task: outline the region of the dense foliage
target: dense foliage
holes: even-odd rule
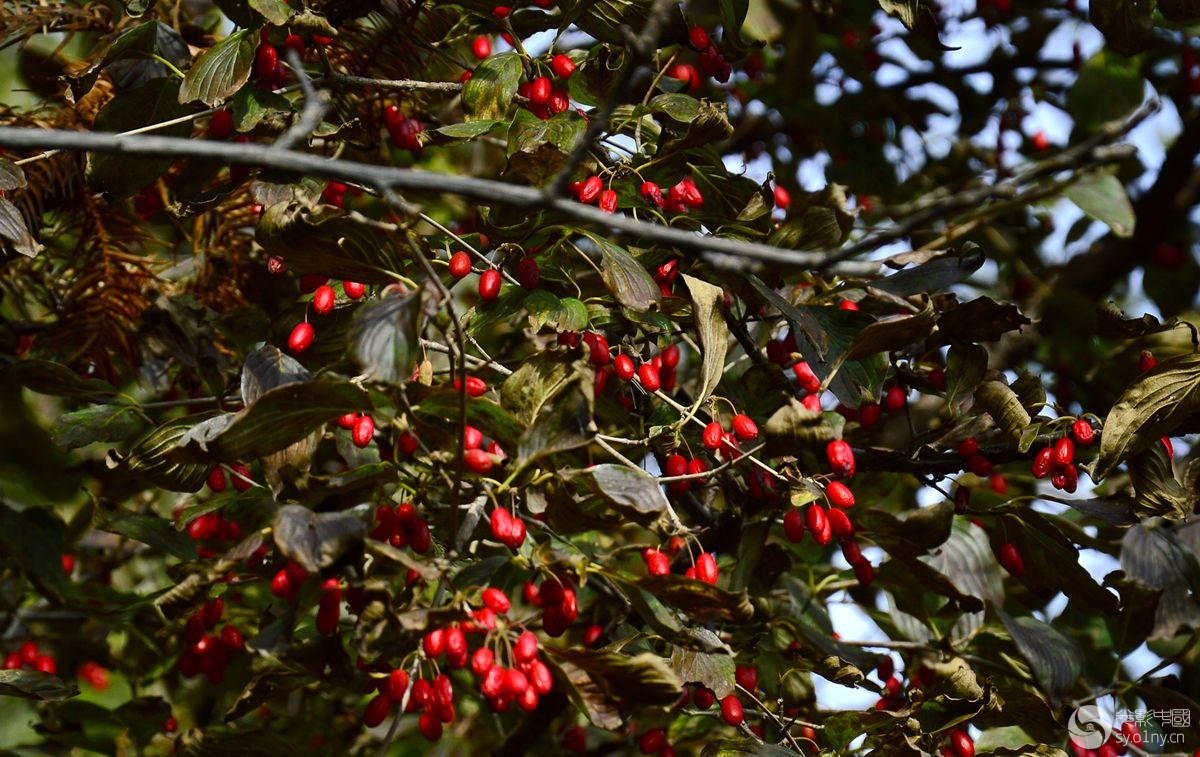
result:
[[[1105,757],[1200,748],[1200,523],[1200,373],[1195,161],[1200,149],[1198,7],[1187,0],[1046,2],[541,0],[508,8],[477,0],[238,0],[102,3],[6,0],[0,6],[0,149],[0,618],[0,746],[30,753],[198,754],[847,753]],[[1150,712],[1101,744],[1068,743],[1075,707],[1094,701]]]

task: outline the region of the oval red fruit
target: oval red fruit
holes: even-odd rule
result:
[[[467,449],[464,455],[464,462],[467,469],[476,474],[485,475],[491,472],[494,466],[494,462],[491,456],[482,449]]]
[[[568,78],[576,69],[576,65],[571,58],[564,54],[555,54],[551,60],[551,68],[556,76],[560,78]]]
[[[620,354],[614,360],[614,370],[617,377],[624,381],[628,381],[632,379],[636,371],[633,361],[628,355]]]
[[[355,445],[360,448],[366,447],[374,437],[375,425],[371,416],[364,414],[356,420],[352,430],[352,440]]]
[[[478,290],[480,298],[485,301],[490,301],[496,299],[499,294],[501,288],[502,278],[499,272],[495,269],[488,269],[481,274],[478,286]]]
[[[514,269],[514,275],[521,287],[527,290],[532,290],[537,288],[540,282],[540,273],[537,262],[533,258],[525,257],[518,261]]]
[[[662,728],[652,728],[644,733],[639,740],[639,749],[642,754],[651,755],[657,755],[665,744],[666,733]]]
[[[368,727],[375,727],[381,724],[386,718],[390,711],[392,702],[387,695],[381,693],[374,697],[368,704],[363,715],[363,723]]]
[[[742,414],[736,414],[731,421],[732,429],[738,438],[744,441],[750,441],[758,438],[758,428],[754,421],[748,415]]]
[[[856,502],[855,498],[850,488],[843,483],[838,481],[834,481],[829,483],[826,489],[826,494],[828,499],[831,504],[839,508],[848,509],[854,506]]]
[[[801,541],[805,533],[804,522],[804,518],[798,509],[792,509],[785,514],[783,522],[785,535],[788,540],[794,543]]]
[[[1044,478],[1050,473],[1053,466],[1054,449],[1048,446],[1038,451],[1031,466],[1032,474],[1037,478]]]
[[[278,60],[278,53],[274,46],[266,42],[262,42],[258,47],[256,51],[254,69],[256,78],[262,80],[273,80]]]
[[[318,314],[324,315],[330,313],[334,308],[336,297],[334,289],[330,286],[326,284],[321,286],[314,292],[313,299],[313,310]]]
[[[998,562],[1008,572],[1015,577],[1020,577],[1023,573],[1025,568],[1022,556],[1013,543],[1004,543],[1000,547],[997,553]]]
[[[831,528],[825,510],[818,505],[812,504],[806,512],[805,518],[808,528],[812,533],[815,541],[820,545],[825,545],[829,543],[831,539]]]
[[[579,191],[579,201],[585,204],[590,204],[596,201],[603,190],[603,180],[598,176],[593,175],[587,178],[583,183]]]
[[[711,553],[706,552],[701,554],[695,559],[696,579],[709,584],[716,584],[718,576],[718,567],[714,555]]]
[[[451,275],[456,279],[461,279],[467,276],[471,272],[472,266],[470,256],[464,251],[458,251],[453,254],[450,259],[448,268]]]
[[[855,460],[853,451],[849,444],[842,440],[836,440],[828,443],[826,449],[828,461],[834,473],[844,477],[853,477],[855,473]]]
[[[661,382],[658,369],[654,367],[651,363],[643,363],[638,369],[638,377],[640,382],[645,390],[652,393],[658,391],[661,386]]]
[[[707,448],[715,451],[721,447],[724,432],[719,422],[713,421],[705,426],[702,438],[703,445]]]
[[[615,213],[618,208],[619,202],[618,193],[614,190],[608,189],[600,193],[598,205],[603,212],[610,213]]]
[[[315,335],[315,331],[312,325],[306,322],[301,322],[296,325],[289,335],[287,344],[289,352],[293,354],[300,354],[307,350],[311,345]]]
[[[482,60],[490,56],[492,49],[490,41],[486,36],[478,35],[472,42],[472,53],[477,59]]]
[[[1062,437],[1055,442],[1053,455],[1054,457],[1053,461],[1056,466],[1064,466],[1069,465],[1073,462],[1074,454],[1074,444],[1070,437]]]
[[[953,729],[950,733],[950,744],[951,748],[958,757],[974,757],[975,751],[973,742],[967,732],[961,729]]]
[[[643,554],[647,569],[648,574],[652,576],[667,575],[670,573],[670,558],[664,553],[656,549],[647,549]]]
[[[693,26],[689,31],[689,41],[694,48],[700,51],[706,51],[710,46],[710,41],[706,30],[698,26]]]
[[[552,89],[552,84],[550,79],[544,75],[536,78],[531,82],[529,98],[532,103],[542,105],[546,104],[550,97]]]
[[[854,529],[852,524],[847,514],[842,510],[834,508],[829,510],[826,514],[826,519],[833,535],[840,539],[845,539],[853,535]]]
[[[722,716],[726,723],[735,727],[740,726],[744,719],[744,713],[742,705],[736,694],[729,694],[721,700],[721,706]]]
[[[1075,442],[1082,446],[1089,446],[1094,442],[1095,436],[1095,431],[1091,423],[1085,419],[1078,419],[1073,423],[1071,432]]]
[[[408,690],[409,686],[409,676],[407,672],[402,669],[393,669],[389,674],[386,682],[384,691],[391,700],[398,703],[402,701],[405,694]]]
[[[232,112],[226,108],[213,113],[208,129],[208,133],[210,137],[221,140],[229,138],[233,132],[233,119]]]

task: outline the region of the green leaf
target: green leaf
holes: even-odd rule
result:
[[[122,132],[174,119],[191,112],[193,108],[179,103],[179,81],[170,77],[153,80],[135,90],[119,93],[105,105],[96,118],[96,131]],[[86,177],[92,186],[119,199],[129,197],[164,174],[176,159],[169,157],[158,158],[125,155],[118,153],[87,153]],[[187,137],[192,129],[190,122],[182,122],[156,131],[163,136]]]
[[[729,337],[729,331],[723,316],[723,302],[724,294],[723,289],[686,274],[683,278],[691,297],[693,318],[702,350],[701,381],[690,415],[705,401],[717,387],[723,375]]]
[[[1136,219],[1134,210],[1123,185],[1117,177],[1109,173],[1099,172],[1091,172],[1080,177],[1066,189],[1065,195],[1087,215],[1106,224],[1117,237],[1127,238],[1133,235]]]
[[[1106,123],[1123,117],[1141,104],[1144,96],[1144,82],[1137,63],[1102,50],[1099,55],[1092,58],[1083,66],[1068,95],[1068,111],[1083,132],[1095,132]]]
[[[351,343],[354,356],[366,380],[396,385],[406,382],[411,374],[419,332],[420,296],[416,293],[402,294],[391,290],[375,301],[357,306],[351,329]]]
[[[1014,619],[997,606],[996,611],[1020,653],[1029,663],[1039,687],[1053,698],[1065,693],[1080,676],[1083,666],[1083,655],[1076,644],[1050,625],[1031,617],[1024,616]]]
[[[560,298],[545,289],[538,289],[529,293],[525,298],[523,304],[530,315],[530,324],[536,331],[547,325],[558,331],[579,331],[586,327],[588,322],[587,308],[581,300],[572,297]]]
[[[109,442],[124,441],[136,434],[142,424],[135,407],[130,405],[97,405],[67,413],[59,417],[50,432],[54,442],[64,451],[84,446],[99,441]]]
[[[555,397],[566,389],[578,379],[576,368],[567,355],[546,351],[523,362],[500,386],[501,403],[517,420],[526,425],[530,424]]]
[[[768,418],[763,427],[768,455],[789,454],[799,447],[811,446],[817,443],[828,442],[835,438],[833,429],[828,423],[823,413],[808,408],[793,397],[789,397],[786,403]]]
[[[1090,476],[1097,481],[1106,478],[1118,464],[1170,433],[1186,419],[1200,410],[1200,352],[1161,360],[1155,368],[1136,377],[1113,406],[1105,421],[1099,457]]]
[[[683,684],[662,657],[648,653],[632,655],[612,651],[565,648],[547,646],[545,652],[560,663],[568,663],[585,672],[607,697],[621,706],[654,705],[669,705],[679,698]]]
[[[303,365],[271,344],[264,343],[247,355],[241,374],[240,395],[244,406],[249,406],[258,400],[264,393],[288,383],[312,380],[312,375]]]
[[[1136,512],[1140,517],[1161,516],[1175,520],[1183,520],[1193,510],[1193,500],[1197,493],[1186,489],[1175,477],[1172,462],[1163,445],[1153,444],[1145,450],[1129,458],[1128,463],[1130,477],[1136,497]]]
[[[467,121],[488,120],[503,120],[512,104],[523,72],[520,56],[515,51],[511,51],[491,56],[479,63],[474,70],[471,77],[463,87],[462,100],[467,112]]]
[[[968,398],[973,397],[976,388],[980,386],[987,369],[988,353],[982,346],[971,343],[956,343],[949,348],[946,364],[946,398],[949,405],[953,408],[961,410],[961,406]]]
[[[268,21],[270,25],[281,26],[287,23],[295,14],[295,10],[289,6],[285,0],[248,0],[249,7],[256,11]]]
[[[252,29],[243,29],[231,34],[203,53],[193,64],[185,76],[179,91],[179,102],[186,103],[198,100],[210,106],[218,105],[238,91],[248,80],[252,69],[258,32]]]
[[[187,44],[177,32],[165,23],[148,21],[131,28],[117,38],[97,63],[78,76],[66,77],[76,102],[80,101],[92,88],[101,71],[114,62],[134,60],[155,66],[162,71],[157,76],[163,76],[167,71],[160,63],[152,62],[153,56],[160,55],[178,65],[185,65],[190,59]],[[151,3],[139,3],[145,8]]]
[[[276,512],[273,524],[273,533],[276,546],[284,556],[298,563],[311,573],[316,573],[332,564],[353,544],[362,541],[367,531],[366,518],[370,510],[365,506],[346,511],[318,513],[298,505],[285,505]]]
[[[394,283],[396,274],[404,269],[405,254],[401,253],[396,234],[389,233],[360,214],[349,212],[327,205],[311,208],[296,202],[274,204],[266,209],[256,228],[256,238],[268,254],[281,258],[296,273],[309,273],[372,284]]]
[[[0,503],[0,543],[6,556],[13,561],[40,587],[48,587],[53,595],[65,593],[68,580],[61,561],[63,550],[65,528],[63,522],[48,509],[32,508],[18,511]]]
[[[689,95],[678,93],[669,93],[654,97],[648,104],[652,112],[666,115],[677,122],[687,124],[692,122],[700,115],[701,109],[700,101]]]
[[[273,114],[284,114],[293,112],[294,108],[289,100],[281,94],[257,87],[243,87],[234,96],[229,106],[233,118],[234,128],[236,132],[247,132],[252,130],[265,118]]]
[[[147,545],[156,550],[173,556],[185,561],[195,560],[197,556],[195,544],[188,535],[175,529],[170,521],[156,515],[130,512],[119,510],[107,511],[98,508],[95,512],[93,525],[100,530],[118,534]]]
[[[464,141],[483,136],[504,122],[497,120],[476,120],[446,125],[435,129],[435,133],[454,141]]]
[[[599,236],[587,234],[598,247],[602,255],[600,266],[601,276],[610,291],[621,305],[637,312],[644,312],[661,304],[661,291],[645,268],[631,255],[624,249]]]
[[[38,671],[17,669],[0,670],[0,696],[8,696],[41,701],[62,701],[80,695],[78,688],[55,676]]]
[[[983,266],[987,259],[977,245],[969,243],[964,245],[961,254],[943,254],[913,267],[902,270],[872,283],[870,287],[904,297],[944,290],[952,285],[966,280]]]

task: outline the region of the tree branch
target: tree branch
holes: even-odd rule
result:
[[[561,197],[548,197],[535,188],[474,177],[352,162],[287,151],[251,143],[233,143],[158,136],[131,137],[110,133],[0,126],[0,146],[18,149],[64,149],[135,155],[200,158],[234,164],[255,166],[374,187],[452,194],[484,202],[530,209],[552,210],[580,222],[609,230],[615,236],[640,239],[694,251],[718,264],[722,255],[778,265],[808,268],[821,266],[837,274],[868,277],[879,275],[878,263],[849,262],[834,266],[827,265],[828,252],[792,250],[756,243],[703,235],[641,221],[619,214],[612,214]]]

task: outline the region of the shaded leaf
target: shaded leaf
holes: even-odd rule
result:
[[[178,97],[181,82],[172,78],[161,78],[153,80],[134,90],[121,92],[108,102],[96,117],[96,131],[122,132],[175,119],[192,111],[191,107],[181,104]],[[127,198],[154,181],[167,171],[175,160],[171,157],[155,158],[147,156],[135,156],[118,153],[87,153],[86,178],[92,186],[119,199]],[[187,137],[193,126],[187,121],[157,130],[162,136]]]
[[[610,291],[621,305],[637,312],[643,312],[660,304],[661,296],[660,289],[643,266],[624,249],[598,236],[588,235],[601,251],[602,257],[600,264],[601,276]]]
[[[644,705],[668,706],[678,699],[682,690],[682,682],[662,657],[648,653],[630,655],[612,651],[546,647],[546,653],[560,662],[567,662],[586,672],[591,679],[607,697],[623,708]]]
[[[981,383],[987,370],[988,353],[982,346],[970,343],[956,343],[949,348],[946,364],[946,400],[953,407],[958,407],[969,397],[973,397],[976,389]]]
[[[1039,687],[1054,698],[1065,693],[1082,673],[1083,657],[1077,645],[1050,625],[1031,617],[1025,616],[1014,619],[998,607],[994,609],[1005,626],[1018,650],[1030,665]]]
[[[748,623],[753,614],[753,608],[745,591],[734,593],[694,579],[678,575],[647,576],[638,581],[638,585],[665,603],[682,611],[688,616],[702,622],[720,620],[737,624]]]
[[[247,355],[241,374],[240,394],[244,406],[249,406],[255,402],[265,393],[282,385],[299,381],[311,381],[312,375],[303,365],[271,344],[265,343]]]
[[[284,556],[298,563],[311,573],[317,573],[321,569],[331,565],[353,544],[362,540],[367,530],[366,515],[368,511],[365,506],[346,511],[323,513],[315,513],[307,508],[297,505],[285,505],[276,512],[272,527],[276,546]]]
[[[942,336],[949,340],[958,340],[982,342],[999,340],[1007,331],[1018,330],[1032,321],[1022,314],[1017,306],[1009,303],[1000,303],[987,297],[981,297],[957,306],[943,313],[938,320],[938,329]]]
[[[816,443],[829,441],[835,438],[833,429],[828,423],[823,413],[808,408],[793,397],[789,397],[786,403],[773,413],[763,426],[767,455],[786,454],[794,454],[798,448],[809,447]]]
[[[796,752],[777,745],[761,742],[755,739],[746,738],[742,739],[722,739],[707,743],[701,753],[701,757],[735,757],[741,755],[747,755],[753,757],[795,757]]]
[[[255,237],[268,254],[281,258],[296,273],[310,273],[371,284],[394,283],[394,273],[404,270],[404,258],[398,247],[395,237],[359,214],[326,205],[311,208],[295,201],[270,206],[264,212],[256,228]]]
[[[8,191],[21,188],[26,186],[26,179],[23,170],[10,159],[0,157],[0,191]]]
[[[977,405],[991,416],[998,426],[1015,439],[1020,437],[1021,433],[1031,422],[1031,417],[1025,409],[1016,393],[1002,381],[986,381],[975,390],[975,398]]]
[[[247,132],[252,130],[267,117],[273,114],[291,113],[294,109],[290,101],[282,95],[259,87],[243,87],[234,96],[229,106],[233,119],[234,130],[238,132]]]
[[[896,351],[926,338],[933,330],[938,320],[931,302],[927,301],[924,309],[920,313],[882,319],[868,325],[855,336],[846,353],[847,359],[852,360],[866,357],[881,352]]]
[[[249,7],[262,15],[272,26],[281,26],[287,23],[295,14],[295,10],[291,8],[285,0],[248,0]]]
[[[111,442],[127,440],[137,433],[142,424],[134,406],[126,405],[96,405],[62,415],[55,421],[55,425],[50,431],[52,439],[60,449],[67,450],[78,448],[99,441]]]
[[[903,297],[939,291],[967,279],[981,268],[986,258],[980,249],[972,243],[967,243],[960,254],[949,253],[938,256],[911,268],[905,269],[871,283],[871,287]]]
[[[100,530],[116,533],[149,546],[153,549],[173,556],[185,561],[195,560],[197,556],[195,544],[188,535],[175,529],[170,521],[157,515],[119,510],[108,511],[98,508],[94,515],[94,526]]]
[[[377,300],[357,306],[351,330],[352,350],[366,380],[395,384],[405,383],[412,372],[412,364],[417,343],[420,312],[420,296],[416,293],[403,294],[391,290]]]
[[[61,701],[79,695],[79,689],[56,676],[37,671],[17,669],[0,669],[0,696],[8,696],[41,701]]]
[[[1123,536],[1120,555],[1121,568],[1128,578],[1161,592],[1154,616],[1154,628],[1149,639],[1168,639],[1174,637],[1183,627],[1200,625],[1200,569],[1196,555],[1183,544],[1165,521],[1151,520],[1129,528]]]
[[[1104,35],[1109,48],[1123,55],[1131,56],[1144,50],[1149,43],[1153,29],[1152,17],[1155,3],[1150,0],[1093,0],[1089,5],[1089,19]]]
[[[116,469],[143,478],[160,487],[173,491],[194,492],[199,490],[212,469],[212,461],[190,462],[177,460],[171,453],[196,426],[213,419],[211,412],[171,420],[145,434],[133,443],[127,455],[110,450],[107,463],[110,469]]]
[[[1113,406],[1105,421],[1099,456],[1091,475],[1094,480],[1102,480],[1122,461],[1140,451],[1170,432],[1189,416],[1200,411],[1200,352],[1161,360],[1155,368],[1136,377]]]
[[[4,240],[11,249],[21,255],[28,257],[35,257],[44,248],[33,236],[19,210],[8,198],[0,196],[0,240]]]
[[[1176,520],[1185,519],[1192,510],[1192,500],[1195,492],[1187,489],[1176,479],[1171,460],[1162,444],[1154,444],[1128,460],[1129,473],[1135,494],[1135,510],[1140,517],[1161,516]]]
[[[665,512],[670,506],[661,486],[654,477],[644,471],[617,464],[599,464],[584,470],[580,474],[589,486],[608,503],[627,513],[656,516]]]
[[[726,654],[701,652],[674,646],[671,657],[671,664],[680,680],[686,683],[699,683],[712,691],[719,700],[735,690],[735,672],[736,666],[733,656]]]
[[[253,64],[258,34],[254,29],[242,29],[231,34],[204,52],[192,65],[185,76],[179,90],[178,97],[180,104],[198,100],[210,106],[217,105],[234,94],[248,81]]]

